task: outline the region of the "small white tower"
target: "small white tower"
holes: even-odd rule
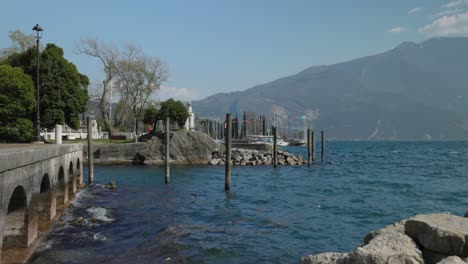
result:
[[[185,127],[186,127],[187,131],[194,131],[195,127],[195,119],[194,114],[192,110],[192,105],[190,100],[187,104],[187,109],[189,116],[187,119]]]

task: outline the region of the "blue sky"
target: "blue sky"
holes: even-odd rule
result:
[[[404,41],[419,42],[434,36],[459,36],[468,34],[468,0],[359,0],[353,1],[339,0],[220,0],[114,1],[84,0],[76,1],[50,0],[32,1],[3,0],[0,21],[0,48],[9,47],[8,31],[19,29],[28,34],[37,22],[45,29],[42,42],[55,43],[64,49],[66,58],[77,65],[79,71],[87,75],[96,84],[103,80],[103,74],[98,60],[74,53],[75,47],[81,38],[96,37],[101,41],[119,46],[132,43],[142,48],[145,53],[165,59],[170,66],[170,77],[160,93],[161,98],[200,99],[215,93],[244,90],[253,86],[296,73],[310,66],[336,63],[385,51]]]

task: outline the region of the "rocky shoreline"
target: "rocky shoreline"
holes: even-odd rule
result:
[[[252,166],[259,165],[271,165],[273,162],[273,157],[272,152],[268,151],[264,151],[245,149],[232,149],[231,160],[233,165],[237,165],[244,166],[248,165]],[[278,165],[303,165],[305,162],[303,157],[298,155],[294,155],[283,150],[279,149],[277,157],[278,161]],[[221,154],[218,150],[212,153],[212,158],[208,164],[213,165],[224,165],[226,161],[226,154],[224,153]]]
[[[356,248],[353,252],[347,253],[334,253],[330,252],[313,255],[305,256],[301,258],[301,263],[306,264],[356,264],[360,263],[367,264],[425,264],[449,264],[468,263],[468,218],[447,214],[422,214],[398,222],[378,230],[372,231],[365,236],[363,245]]]
[[[96,144],[93,153],[95,164],[112,165],[122,164],[145,165],[163,165],[165,156],[164,133],[156,133],[158,134],[140,137],[141,142],[137,143],[113,144]],[[224,145],[217,142],[206,134],[199,132],[177,131],[170,131],[171,140],[170,145],[170,160],[171,164],[184,165],[222,165],[226,163]],[[255,149],[233,148],[231,159],[233,165],[268,165],[272,164],[272,151],[270,146],[252,145]],[[304,158],[298,155],[294,155],[280,149],[278,151],[278,165],[301,165],[305,163]],[[85,156],[87,156],[87,148],[84,148]]]

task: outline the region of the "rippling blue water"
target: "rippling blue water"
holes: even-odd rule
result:
[[[224,167],[198,166],[172,166],[171,185],[164,185],[164,167],[95,166],[95,180],[99,185],[115,179],[118,187],[114,192],[97,185],[82,192],[67,212],[64,224],[58,224],[31,263],[175,263],[297,263],[300,256],[325,251],[349,251],[359,245],[367,232],[418,213],[445,212],[461,215],[468,209],[468,142],[327,142],[327,161],[310,167],[302,166],[272,168],[268,166],[246,167],[232,167],[232,193],[224,193]],[[104,220],[81,227],[74,227],[68,224],[77,216]],[[306,148],[292,147],[287,151],[305,154]]]

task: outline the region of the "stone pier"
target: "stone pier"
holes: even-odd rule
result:
[[[9,261],[5,259],[10,251],[18,252],[19,249],[27,249],[35,240],[41,230],[48,228],[56,215],[57,210],[63,209],[69,200],[73,198],[78,188],[83,185],[83,146],[79,144],[53,145],[12,144],[0,144],[0,248],[2,252],[2,258],[0,258],[0,264]]]

